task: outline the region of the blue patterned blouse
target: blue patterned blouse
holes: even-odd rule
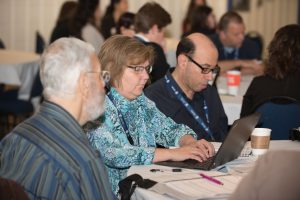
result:
[[[154,152],[156,147],[156,143],[166,147],[173,146],[177,146],[181,137],[187,133],[196,138],[196,134],[191,129],[184,125],[176,124],[172,119],[167,117],[157,109],[154,103],[143,94],[134,100],[130,101],[125,98],[118,93],[115,88],[111,88],[110,92],[114,100],[115,106],[107,96],[105,100],[105,106],[104,121],[102,125],[93,130],[88,130],[88,137],[93,147],[99,150],[103,156],[105,164],[106,164],[113,190],[116,194],[118,191],[118,184],[120,180],[126,177],[128,168],[133,165],[147,165],[151,164],[154,157]],[[117,109],[121,112],[130,134],[135,145],[131,145],[121,124]]]

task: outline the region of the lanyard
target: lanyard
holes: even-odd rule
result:
[[[239,59],[239,50],[240,49],[236,48],[234,50],[234,58],[232,59],[236,60]],[[225,49],[224,47],[223,51],[224,49],[224,53],[225,59],[230,59],[227,57],[229,57],[228,53]]]
[[[120,119],[120,121],[124,131],[125,131],[127,137],[130,144],[133,145],[134,143],[132,138],[130,134],[129,133],[128,127],[125,121],[123,116],[116,106],[114,98],[111,94],[110,91],[107,95],[108,97],[111,101],[117,110],[119,119]]]
[[[191,105],[189,104],[187,100],[181,93],[179,88],[177,84],[172,78],[170,74],[168,74],[164,76],[167,87],[170,90],[174,93],[176,97],[187,110],[193,117],[199,125],[203,128],[213,141],[215,140],[210,129],[205,123],[202,118],[198,115]],[[204,104],[203,108],[205,113],[207,125],[208,123],[209,125],[208,109],[205,99],[204,100]]]

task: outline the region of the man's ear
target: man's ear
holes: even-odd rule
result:
[[[181,67],[185,67],[187,65],[188,59],[184,54],[180,54],[178,57],[178,65]]]
[[[149,33],[154,34],[158,32],[159,32],[158,26],[155,24],[150,28]]]
[[[87,98],[88,94],[88,88],[89,90],[88,85],[89,87],[88,81],[89,81],[87,76],[86,76],[82,73],[81,73],[79,78],[78,85],[79,92],[83,98]]]
[[[219,31],[219,36],[222,41],[226,36],[225,37],[225,32],[222,30]]]

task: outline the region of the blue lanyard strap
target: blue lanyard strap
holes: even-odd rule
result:
[[[234,51],[234,58],[232,59],[236,60],[239,59],[239,48],[235,48]],[[228,59],[228,54],[226,50],[224,49],[226,48],[223,49],[224,53],[225,59]]]
[[[115,103],[114,97],[112,96],[110,92],[107,95],[108,97],[111,101],[117,110],[119,119],[120,119],[120,121],[124,131],[125,131],[127,137],[130,144],[133,145],[134,145],[133,139],[132,138],[130,134],[129,133],[128,127],[125,121],[123,116],[119,110],[118,109]]]
[[[175,95],[176,97],[186,109],[193,117],[199,125],[203,128],[213,141],[215,140],[209,127],[207,124],[209,124],[208,108],[206,102],[204,98],[204,104],[203,108],[205,113],[207,125],[203,120],[196,112],[193,107],[189,104],[187,100],[181,93],[179,87],[175,81],[173,79],[169,73],[168,74],[164,76],[165,82],[167,86],[168,89],[172,91]]]

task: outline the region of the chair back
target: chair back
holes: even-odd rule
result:
[[[18,200],[29,200],[29,198],[24,189],[21,185],[13,180],[8,179],[0,177],[0,199]]]
[[[4,43],[0,38],[0,49],[5,49],[5,47]]]
[[[38,96],[42,96],[41,95],[43,91],[43,87],[40,79],[39,73],[39,70],[38,70],[34,80],[32,86],[30,94],[30,99]]]
[[[44,39],[41,34],[37,31],[36,34],[36,53],[38,54],[42,54],[44,49],[46,45],[46,43]]]
[[[288,97],[281,96],[279,97],[273,97],[265,101],[257,106],[254,112],[258,112],[262,114],[259,122],[258,127],[264,128],[268,128],[272,129],[271,136],[271,140],[285,140],[289,139],[289,131],[294,128],[300,127],[300,102],[292,98]]]

